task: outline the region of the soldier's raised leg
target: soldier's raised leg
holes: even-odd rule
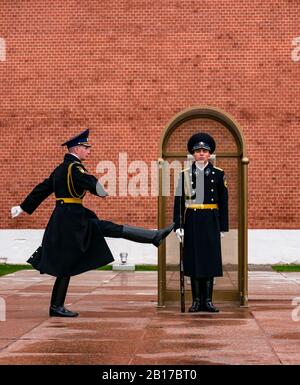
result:
[[[112,222],[99,220],[98,223],[104,236],[106,237],[121,238],[129,240],[140,243],[146,243],[155,245],[157,247],[160,245],[164,238],[166,238],[171,231],[173,230],[174,224],[162,229],[158,230],[151,230],[140,227],[131,226],[125,225],[119,225]]]

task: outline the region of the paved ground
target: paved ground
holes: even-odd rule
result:
[[[80,311],[80,317],[75,319],[49,318],[47,313],[50,294],[54,279],[31,270],[0,277],[0,296],[6,300],[6,321],[0,322],[0,364],[180,364],[300,364],[300,292],[300,273],[282,273],[253,271],[249,273],[250,306],[247,310],[227,303],[217,303],[222,312],[212,315],[207,313],[185,314],[180,313],[178,304],[172,304],[164,310],[156,308],[156,296],[157,274],[153,272],[129,272],[93,271],[72,278],[67,303],[72,310]]]

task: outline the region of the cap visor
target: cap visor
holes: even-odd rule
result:
[[[194,151],[201,149],[204,149],[210,151],[211,150],[209,146],[197,146],[193,148],[193,152]]]

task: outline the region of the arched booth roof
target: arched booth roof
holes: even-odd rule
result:
[[[237,146],[238,152],[235,156],[241,156],[246,157],[246,145],[243,133],[241,128],[231,115],[217,108],[206,106],[194,106],[185,109],[176,114],[172,119],[168,122],[163,131],[160,139],[159,150],[159,157],[164,158],[166,154],[165,150],[168,140],[177,127],[190,120],[202,118],[203,119],[210,119],[218,122],[228,129],[235,141]]]

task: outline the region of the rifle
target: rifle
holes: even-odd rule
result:
[[[184,235],[179,245],[180,249],[180,261],[179,265],[180,271],[180,294],[181,308],[181,312],[184,313],[185,311],[185,285],[184,276],[183,257],[184,239]],[[180,229],[183,229],[182,216],[182,194],[180,197]],[[183,189],[182,187],[181,193],[183,194],[184,192],[183,188],[184,188],[183,182],[182,184]],[[182,175],[182,180],[184,180],[184,175]]]

